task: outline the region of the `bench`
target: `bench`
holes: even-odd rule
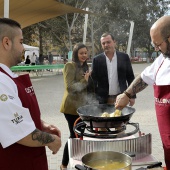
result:
[[[34,71],[37,75],[38,76],[42,76],[45,69],[46,70],[53,70],[53,69],[57,70],[58,73],[59,71],[59,70],[64,68],[64,64],[56,64],[54,65],[23,65],[15,66],[11,67],[11,70],[14,72],[21,72],[31,70],[29,71]]]

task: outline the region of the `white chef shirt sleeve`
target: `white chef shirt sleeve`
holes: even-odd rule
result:
[[[154,73],[154,69],[153,65],[151,65],[146,68],[144,70],[141,74],[141,77],[143,81],[149,85],[153,85],[155,80]]]
[[[149,85],[153,85],[155,82],[155,77],[159,67],[160,67],[160,65],[162,62],[164,58],[162,54],[157,58],[156,59],[150,66],[146,67],[142,73],[141,72],[141,77],[143,81]]]
[[[30,113],[28,109],[23,107],[16,91],[15,83],[9,78],[5,77],[6,81],[3,79],[4,83],[0,80],[0,127],[0,142],[3,148],[5,148],[15,143],[21,139],[25,137],[31,133],[36,129],[35,125],[31,117]],[[2,78],[1,75],[0,78]]]

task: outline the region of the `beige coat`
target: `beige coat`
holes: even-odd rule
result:
[[[80,68],[77,68],[76,70],[76,64],[73,62],[67,62],[63,70],[64,83],[65,87],[64,95],[62,101],[60,112],[68,114],[77,115],[77,108],[82,107],[80,106],[86,105],[87,99],[87,91],[86,86],[87,88],[87,83],[83,76],[84,71]]]

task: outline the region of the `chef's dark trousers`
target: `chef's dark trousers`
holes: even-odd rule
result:
[[[80,117],[78,115],[64,114],[65,117],[67,121],[70,132],[70,137],[68,138],[76,138],[75,133],[73,130],[73,128],[75,121]],[[68,142],[66,142],[64,149],[63,157],[62,161],[62,165],[67,166],[69,162],[69,158],[68,147]]]

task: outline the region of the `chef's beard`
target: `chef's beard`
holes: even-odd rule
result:
[[[164,57],[166,58],[170,58],[170,44],[168,40],[165,41],[167,45],[167,49],[165,53],[163,53]]]

